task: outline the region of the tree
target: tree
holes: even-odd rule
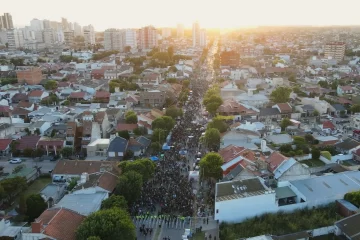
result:
[[[290,119],[289,118],[285,118],[281,121],[280,125],[281,129],[281,131],[285,131],[287,127],[292,125],[292,123]]]
[[[120,131],[118,132],[118,136],[119,136],[128,140],[130,139],[130,135],[128,131],[126,130],[122,130],[124,131]]]
[[[132,111],[128,111],[125,115],[125,120],[127,124],[137,124],[138,121],[136,113]]]
[[[313,112],[313,116],[319,116],[319,111],[315,110]]]
[[[134,152],[132,150],[128,149],[125,153],[124,158],[124,160],[131,160],[134,156]]]
[[[214,117],[210,123],[208,123],[207,128],[214,128],[218,129],[220,133],[226,132],[228,128],[227,124],[220,118],[219,117],[215,117],[215,119]]]
[[[102,239],[96,236],[92,236],[90,237],[89,237],[85,240],[100,240]]]
[[[304,137],[304,138],[306,141],[307,142],[311,144],[314,142],[315,138],[314,139],[313,135],[309,134],[306,134]]]
[[[355,104],[351,106],[350,110],[353,114],[356,113],[360,112],[360,104]]]
[[[35,218],[39,217],[43,211],[47,208],[47,205],[43,198],[42,198],[40,194],[33,194],[29,196],[28,196],[26,200],[27,210],[26,215],[28,216],[29,220],[29,222],[33,222]]]
[[[13,177],[15,178],[10,178],[2,180],[1,183],[2,188],[3,186],[5,197],[4,195],[5,200],[12,201],[16,195],[24,191],[27,187],[28,186],[25,178],[23,177]]]
[[[312,156],[312,159],[319,159],[321,154],[320,150],[317,148],[313,148],[311,152]]]
[[[110,197],[102,201],[101,205],[101,209],[103,210],[105,209],[118,208],[123,209],[127,209],[128,206],[126,201],[124,197],[123,196],[111,195]]]
[[[200,160],[200,164],[201,176],[202,176],[206,178],[212,178],[216,180],[218,180],[222,178],[222,172],[223,172],[221,167],[223,164],[223,159],[218,153],[214,153],[212,152],[207,154]]]
[[[61,151],[61,155],[62,153],[63,157],[67,158],[73,155],[73,148],[71,147],[64,147]]]
[[[183,113],[181,108],[174,107],[176,106],[172,106],[168,108],[167,107],[165,114],[166,116],[170,116],[171,117],[174,119],[178,118],[176,117],[180,117],[184,114]]]
[[[36,131],[35,129],[34,134],[38,135],[42,134],[40,132],[40,129],[36,128]]]
[[[323,88],[328,88],[329,86],[329,85],[327,81],[319,81],[318,84]]]
[[[117,208],[107,209],[98,211],[93,213],[86,218],[81,224],[77,230],[76,235],[76,240],[86,240],[90,237],[96,236],[102,240],[125,239],[136,239],[136,230],[134,225],[129,215],[125,210]]]
[[[172,129],[175,125],[175,120],[172,118],[168,116],[163,116],[159,118],[156,118],[152,123],[152,129],[163,129],[167,131],[168,132],[172,130]]]
[[[171,61],[173,59],[174,55],[174,47],[173,46],[169,46],[168,49],[168,55]]]
[[[214,128],[210,128],[206,130],[204,138],[205,145],[211,150],[217,151],[219,149],[220,145],[220,133],[218,129]]]
[[[129,205],[130,206],[131,206],[140,198],[141,194],[142,187],[143,181],[142,175],[134,171],[130,171],[123,174],[119,177],[119,181],[116,187],[115,192],[116,195],[123,195]]]
[[[26,148],[23,150],[23,154],[25,157],[29,157],[29,158],[33,156],[33,149],[31,148]]]
[[[136,136],[147,135],[148,133],[148,131],[146,127],[141,127],[143,126],[139,127],[133,130],[133,132]]]
[[[45,87],[46,90],[53,90],[57,88],[57,82],[54,80],[50,80],[46,82],[44,87]]]
[[[145,182],[152,178],[155,172],[155,168],[156,166],[154,162],[147,158],[141,158],[143,159],[138,159],[134,161],[124,161],[119,164],[120,169],[121,167],[122,173],[124,173],[134,171],[140,174]]]
[[[289,88],[285,87],[277,87],[270,95],[270,96],[273,102],[278,103],[284,103],[288,102],[290,98],[290,93],[293,91]]]
[[[162,145],[158,142],[152,142],[150,146],[150,150],[151,149],[153,153],[157,153],[161,151]]]
[[[44,154],[45,153],[43,149],[39,148],[38,148],[34,150],[33,155],[35,157],[42,157]]]
[[[157,142],[161,143],[165,142],[167,136],[167,132],[166,130],[157,128],[158,129],[153,130],[153,133],[151,137],[151,141],[153,142]]]
[[[19,199],[19,204],[18,211],[21,215],[25,215],[27,211],[26,198],[24,194],[21,194],[20,198]]]

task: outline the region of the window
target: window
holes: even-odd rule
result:
[[[219,212],[219,210],[217,208],[216,211],[217,215]]]

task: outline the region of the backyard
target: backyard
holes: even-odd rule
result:
[[[39,193],[42,189],[50,183],[51,183],[51,178],[49,177],[41,177],[32,182],[24,192],[25,197],[35,193]],[[18,195],[14,201],[14,202],[7,210],[6,208],[6,212],[10,211],[15,207],[16,207],[19,201],[20,197],[20,195]]]
[[[324,166],[325,164],[325,163],[318,159],[311,159],[307,160],[301,161],[301,163],[305,164],[310,167],[317,167]]]

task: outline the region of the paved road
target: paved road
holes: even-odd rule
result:
[[[41,167],[41,172],[43,173],[47,173],[51,170],[53,170],[57,162],[58,161],[54,161],[44,160],[40,162],[35,162],[31,159],[27,158],[20,158],[23,160],[22,164],[25,164],[27,168],[31,168],[36,166]],[[0,162],[0,166],[4,166],[4,170],[2,170],[6,173],[11,173],[14,168],[20,164],[14,164],[8,163],[10,162],[5,159],[1,159]]]

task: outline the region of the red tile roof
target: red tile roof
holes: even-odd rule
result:
[[[0,106],[0,112],[10,112],[10,110],[9,106]]]
[[[119,123],[117,126],[117,131],[125,131],[123,130],[131,131],[137,128],[138,126],[138,124],[127,124]]]
[[[326,121],[324,122],[323,123],[323,129],[329,129],[333,130],[337,127],[330,121]]]
[[[290,103],[278,103],[277,106],[279,107],[280,111],[281,112],[285,112],[292,111],[292,107],[288,104]]]
[[[95,95],[95,98],[109,98],[110,96],[110,92],[104,91],[97,91]]]
[[[91,74],[102,74],[103,75],[104,74],[106,69],[95,69],[91,71]]]
[[[21,108],[17,107],[19,108],[15,108],[12,112],[12,115],[26,115],[31,112],[31,111]]]
[[[353,89],[353,87],[351,86],[340,86],[340,88],[344,91],[349,91]]]
[[[30,97],[41,97],[44,92],[40,90],[33,90],[35,91],[31,91],[28,95]]]
[[[61,208],[55,209],[48,209],[43,212],[36,220],[36,222],[42,222],[44,231],[43,232],[44,234],[59,240],[76,240],[76,231],[79,226],[84,220],[85,216],[79,214],[73,211],[67,209]]]
[[[42,147],[49,146],[55,146],[59,148],[62,148],[64,144],[64,140],[61,140],[51,139],[49,140],[39,140],[38,142],[38,146],[44,146]]]
[[[226,163],[238,157],[239,156],[241,156],[241,152],[245,150],[245,148],[233,145],[230,145],[222,149],[218,152],[223,159],[224,159],[224,163]]]
[[[69,97],[72,98],[79,99],[80,98],[84,98],[86,93],[84,92],[72,92]]]
[[[12,139],[0,139],[0,151],[3,151],[7,149],[9,145],[12,141]]]
[[[24,108],[28,108],[32,106],[34,104],[29,102],[24,101],[20,101],[17,106],[18,107]]]
[[[39,136],[23,136],[21,139],[17,140],[18,144],[16,145],[16,149],[19,150],[23,150],[27,148],[35,149],[37,145],[37,144],[41,137]]]
[[[268,162],[268,167],[271,172],[274,172],[281,163],[289,159],[280,153],[278,152],[273,152],[266,160],[267,164]]]

